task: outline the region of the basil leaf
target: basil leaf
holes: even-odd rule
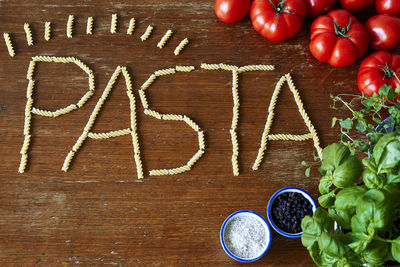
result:
[[[333,143],[324,148],[323,151],[322,159],[321,170],[326,171],[332,171],[342,163],[342,161],[350,155],[350,151],[349,150],[345,145],[338,143]]]
[[[371,189],[361,197],[357,203],[356,211],[357,215],[364,221],[369,220],[374,224],[374,228],[382,230],[388,227],[392,223],[394,219],[393,206],[394,202],[391,199],[390,195],[385,191],[377,189]]]
[[[368,188],[372,189],[376,188],[378,189],[383,187],[386,183],[386,176],[381,174],[379,174],[379,175],[369,169],[366,169],[363,174],[363,181]]]
[[[335,257],[339,257],[339,258],[344,256],[348,249],[348,247],[335,236],[331,236],[328,232],[323,232],[319,238],[318,240],[318,244],[321,250],[331,256]]]
[[[394,259],[398,262],[400,262],[400,236],[396,238],[392,244],[391,249],[391,253]]]
[[[311,218],[309,215],[304,217],[301,223],[301,227],[303,231],[303,236],[305,232],[313,235],[318,236],[320,235],[322,231],[328,231],[330,232],[333,228],[333,220],[331,219],[326,211],[319,207],[318,207]]]
[[[305,216],[301,222],[301,226],[303,233],[301,237],[301,241],[303,245],[304,246],[308,248],[309,248],[315,243],[322,232],[322,229],[320,224],[310,216]]]
[[[366,261],[371,265],[381,265],[386,261],[388,254],[390,250],[390,244],[374,239],[370,243],[366,248],[361,254]]]
[[[370,170],[376,173],[377,171],[377,167],[374,160],[370,158],[365,157],[362,161],[363,165],[367,167]]]
[[[322,251],[320,250],[317,242],[314,242],[312,246],[308,248],[310,255],[316,265],[317,264],[318,266],[322,266],[321,255],[322,257]]]
[[[355,208],[351,209],[342,210],[338,209],[329,209],[328,211],[331,218],[339,224],[342,228],[347,230],[351,229],[351,219],[352,217],[355,213]]]
[[[381,137],[374,147],[373,151],[372,156],[375,160],[375,164],[378,165],[383,153],[384,153],[386,147],[392,140],[396,139],[396,132],[392,132],[384,135]]]
[[[388,184],[395,183],[400,183],[400,171],[398,171],[398,172],[394,174],[390,173],[387,174],[387,182]]]
[[[328,193],[330,188],[332,185],[332,180],[331,176],[327,175],[326,175],[322,177],[319,184],[319,192],[322,194],[326,194]]]
[[[335,207],[338,209],[344,210],[354,208],[356,207],[358,199],[368,190],[365,186],[353,186],[351,187],[345,188],[343,189],[337,194],[335,203]]]
[[[368,227],[370,224],[370,220],[367,218],[369,217],[361,216],[358,214],[356,215],[354,215],[351,219],[351,226],[352,232],[358,232],[363,233],[368,235]]]
[[[384,152],[383,152],[379,161],[378,168],[378,173],[381,172],[389,172],[394,168],[398,166],[400,162],[400,139],[398,140],[394,140],[386,145]],[[390,169],[387,171],[383,171],[381,170],[386,170],[384,169]]]
[[[357,158],[353,157],[349,157],[341,164],[336,168],[333,174],[333,183],[336,187],[341,188],[347,187],[354,184],[358,179],[361,176],[363,169],[361,162]]]
[[[350,232],[346,234],[346,238],[349,243],[348,245],[354,252],[359,253],[360,253],[365,250],[365,249],[370,242],[369,236],[361,232]]]
[[[341,259],[330,255],[326,253],[323,253],[321,259],[321,266],[326,267],[326,266],[337,267],[341,267],[341,265],[337,262]]]
[[[325,208],[329,208],[330,207],[334,204],[335,200],[335,193],[336,192],[332,191],[327,194],[321,195],[318,199],[319,204],[323,207]]]

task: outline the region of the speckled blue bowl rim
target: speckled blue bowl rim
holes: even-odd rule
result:
[[[259,214],[253,211],[247,210],[239,210],[229,215],[225,220],[222,225],[220,232],[220,240],[224,250],[231,258],[240,262],[252,262],[257,260],[264,256],[265,254],[268,250],[270,246],[271,242],[271,230],[266,219]],[[230,219],[238,213],[251,213],[257,216],[264,221],[265,225],[268,230],[269,241],[267,245],[265,250],[257,257],[256,258],[246,259],[238,257],[232,254],[226,246],[224,240],[223,234],[227,223]]]
[[[287,233],[279,229],[274,223],[271,216],[271,207],[274,200],[277,195],[284,191],[292,189],[298,190],[307,195],[312,201],[313,209],[317,209],[317,205],[314,199],[309,193],[302,189],[297,187],[285,187],[275,192],[270,199],[268,203],[267,210],[267,214],[268,220],[272,228],[277,232],[282,235],[286,237],[295,238],[302,236],[302,232],[294,234]]]

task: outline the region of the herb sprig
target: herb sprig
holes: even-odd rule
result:
[[[367,154],[371,147],[382,135],[382,131],[376,131],[376,126],[381,124],[384,119],[384,116],[391,116],[392,120],[388,123],[384,124],[382,128],[386,129],[393,128],[395,121],[400,122],[400,102],[395,102],[400,89],[392,90],[391,86],[383,85],[379,90],[379,94],[374,93],[372,97],[364,95],[353,95],[343,94],[335,96],[331,95],[333,102],[332,109],[338,109],[338,104],[345,106],[351,113],[352,117],[342,118],[333,117],[331,127],[334,127],[339,121],[340,131],[340,141],[349,148],[352,154],[354,154],[358,151]],[[366,136],[366,138],[356,138],[351,136],[351,131],[355,129],[357,132]],[[355,102],[361,105],[361,109],[355,109]],[[344,100],[348,97],[353,97],[350,102]]]

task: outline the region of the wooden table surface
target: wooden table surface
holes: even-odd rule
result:
[[[337,141],[338,130],[330,127],[332,117],[345,115],[344,111],[331,111],[329,94],[357,93],[356,78],[360,60],[348,68],[334,68],[319,62],[311,56],[308,47],[311,20],[306,20],[299,34],[287,42],[271,43],[253,29],[249,18],[235,24],[224,24],[215,17],[212,0],[190,1],[153,0],[149,1],[45,1],[0,1],[0,32],[10,32],[15,45],[16,57],[9,56],[2,40],[0,48],[0,266],[40,265],[47,266],[93,266],[104,265],[127,266],[143,265],[166,266],[196,266],[239,265],[225,254],[219,241],[219,231],[222,223],[229,214],[240,209],[249,209],[266,216],[267,201],[276,190],[286,186],[297,186],[308,190],[314,197],[318,197],[317,186],[320,177],[315,169],[307,179],[300,161],[313,161],[313,142],[270,141],[259,171],[253,171],[251,167],[257,155],[269,103],[275,84],[282,75],[290,72],[323,145]],[[27,81],[26,74],[30,58],[37,55],[72,56],[84,61],[95,73],[96,90],[94,96],[80,109],[56,118],[33,116],[28,166],[24,174],[18,172],[23,133]],[[68,172],[61,171],[64,159],[81,132],[114,70],[118,65],[126,66],[132,76],[138,108],[138,130],[145,173],[144,179],[137,180],[131,137],[127,136],[104,140],[86,140],[74,159]],[[76,102],[87,89],[87,75],[71,64],[39,63],[35,73],[34,106],[53,111]],[[160,112],[186,114],[199,124],[206,134],[206,153],[189,172],[173,176],[149,176],[147,171],[158,168],[171,168],[184,165],[197,150],[197,136],[185,123],[163,121],[144,115],[137,90],[153,71],[177,65],[192,65],[197,68],[193,72],[161,77],[147,91],[151,107]],[[232,115],[231,73],[226,71],[210,71],[199,69],[203,62],[233,64],[239,66],[251,64],[274,64],[277,70],[269,72],[260,71],[240,74],[239,88],[241,104],[238,130],[240,176],[232,175],[231,158],[232,148],[229,131]],[[313,266],[312,261],[299,239],[289,239],[272,232],[272,244],[267,254],[253,265],[276,266]],[[102,132],[130,127],[129,106],[124,80],[120,78],[98,116],[93,131]],[[277,104],[272,133],[308,133],[288,88],[284,86]],[[69,13],[75,15],[74,34],[70,40],[66,36],[66,24]],[[169,28],[174,30],[173,36],[162,50],[155,45]],[[23,27],[24,22],[30,23],[35,45],[28,47]],[[191,41],[179,56],[173,56],[174,47],[186,36]],[[110,19],[113,12],[119,14],[117,34],[110,34]],[[52,23],[52,39],[45,42],[43,35],[45,20]],[[149,24],[155,25],[154,32],[144,43],[139,38]],[[136,18],[136,28],[132,37],[125,34],[130,17]],[[94,35],[86,35],[86,18],[94,16]]]

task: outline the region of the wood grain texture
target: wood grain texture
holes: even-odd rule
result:
[[[268,198],[277,190],[286,186],[300,186],[317,198],[318,173],[312,172],[311,178],[305,178],[301,160],[312,161],[313,141],[299,142],[269,141],[265,158],[258,171],[252,171],[267,114],[267,109],[274,86],[281,76],[290,72],[323,145],[337,140],[337,131],[330,128],[331,116],[341,116],[330,109],[329,93],[357,93],[356,76],[360,61],[349,67],[337,69],[318,62],[311,55],[308,48],[311,21],[306,21],[300,33],[294,39],[280,43],[269,42],[253,30],[249,18],[235,24],[224,24],[214,16],[213,1],[164,0],[144,1],[60,1],[0,1],[0,32],[10,32],[17,55],[11,59],[4,44],[0,45],[0,175],[0,265],[13,266],[41,264],[45,266],[102,265],[128,266],[143,265],[166,266],[203,266],[236,265],[223,251],[219,239],[219,231],[224,218],[238,209],[250,209],[265,216]],[[23,142],[23,126],[27,84],[26,73],[31,57],[36,55],[73,56],[85,62],[95,73],[96,90],[94,96],[80,109],[56,118],[33,116],[32,137],[27,171],[23,174],[17,174],[20,157],[19,152]],[[137,180],[131,137],[126,136],[105,140],[87,140],[75,157],[68,172],[61,172],[63,160],[81,132],[114,70],[119,65],[127,67],[134,81],[134,91],[138,107],[138,131],[146,176],[143,180]],[[39,63],[35,73],[34,106],[52,111],[75,102],[87,91],[87,76],[73,64]],[[197,135],[182,122],[160,121],[143,114],[138,95],[139,86],[156,70],[178,65],[194,65],[196,71],[161,77],[146,91],[151,108],[160,112],[187,114],[206,132],[206,152],[190,172],[174,176],[149,176],[147,171],[157,168],[171,168],[184,165],[197,150]],[[238,131],[240,176],[234,178],[231,167],[231,144],[229,131],[232,113],[231,72],[201,70],[200,65],[205,62],[234,64],[239,66],[251,64],[275,64],[277,69],[271,72],[255,72],[240,74],[239,86],[241,103]],[[129,128],[129,103],[124,82],[121,75],[96,121],[93,131],[100,132]],[[272,244],[268,253],[253,265],[274,266],[313,266],[312,261],[298,239],[289,239],[272,232]],[[272,133],[303,134],[307,131],[287,86],[285,85],[278,100]],[[31,25],[35,46],[27,47],[23,27],[25,22]],[[75,15],[73,38],[66,38],[66,25],[69,13]],[[169,28],[175,33],[163,49],[156,48],[157,43]],[[185,36],[191,40],[179,56],[173,56],[173,50]],[[152,35],[144,43],[139,38],[149,24],[155,26]],[[118,13],[117,34],[109,33],[112,13]],[[44,24],[49,20],[52,26],[51,41],[44,41]],[[86,35],[86,22],[89,15],[94,17],[93,35]],[[127,35],[126,30],[132,16],[137,20],[134,35]]]

